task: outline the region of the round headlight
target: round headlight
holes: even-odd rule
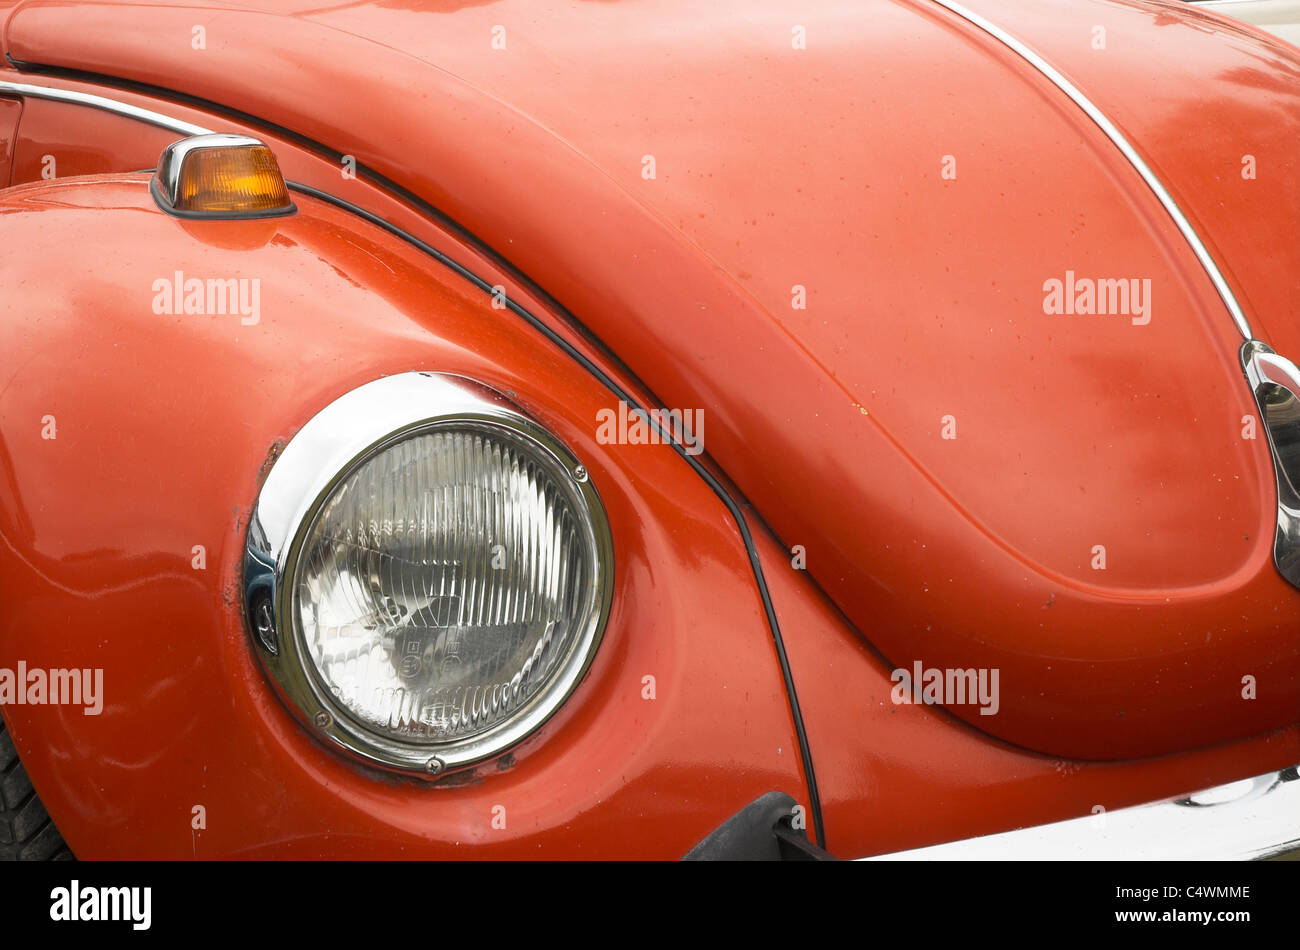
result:
[[[570,694],[591,662],[606,620],[612,588],[612,549],[606,517],[586,471],[561,443],[492,390],[458,377],[412,373],[378,380],[349,393],[318,414],[286,447],[266,478],[250,528],[245,570],[247,615],[264,664],[300,717],[325,737],[378,765],[433,774],[481,761],[503,751],[537,728]]]

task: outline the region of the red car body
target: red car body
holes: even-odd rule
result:
[[[497,287],[645,402],[704,410],[709,468],[746,502],[815,764],[823,842],[837,856],[873,855],[1122,808],[1300,762],[1300,594],[1273,565],[1276,490],[1268,440],[1247,434],[1258,411],[1238,359],[1242,336],[1216,287],[1157,198],[1095,122],[1026,62],[951,9],[921,0],[799,7],[777,2],[561,4],[542,13],[526,3],[340,2],[303,11],[277,0],[244,6],[0,0],[6,82],[86,93],[270,144],[287,179],[322,190],[398,227]],[[149,194],[149,171],[176,134],[124,114],[0,89],[0,373],[0,665],[104,668],[105,710],[96,718],[66,707],[5,706],[4,717],[48,812],[78,857],[679,857],[738,808],[772,788],[811,802],[789,697],[740,530],[719,497],[670,447],[601,445],[593,421],[612,397],[589,372],[450,268],[362,216],[302,193],[294,216],[260,221],[184,221],[162,214]],[[430,782],[375,773],[318,744],[273,695],[255,659],[239,602],[244,537],[259,485],[276,453],[324,405],[368,380],[416,369],[464,375],[504,392],[585,459],[608,507],[618,566],[606,639],[584,681],[555,717],[506,757]],[[1281,355],[1300,357],[1300,51],[1242,25],[1171,2],[971,0],[975,11],[1022,38],[1087,94],[1137,149],[1204,240],[1255,333]],[[151,283],[175,272],[260,277],[261,321],[154,314]],[[895,703],[891,670],[927,666],[1001,670],[1000,712]],[[1045,313],[1046,280],[1149,278],[1145,316]]]

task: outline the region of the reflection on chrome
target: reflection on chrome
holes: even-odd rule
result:
[[[371,381],[337,398],[305,424],[277,457],[262,486],[250,524],[245,555],[245,610],[259,658],[279,693],[304,724],[333,745],[373,765],[423,776],[471,767],[503,752],[537,730],[579,685],[599,645],[612,601],[613,551],[609,523],[589,471],[553,433],[529,418],[503,395],[475,381],[444,374],[411,372]]]
[[[1180,798],[1097,814],[1060,822],[872,857],[868,860],[1256,860],[1300,850],[1300,772],[1296,766],[1222,785]]]
[[[1277,518],[1274,549],[1274,561],[1280,573],[1295,586],[1300,587],[1300,369],[1259,341],[1251,340],[1242,347],[1241,358],[1244,371],[1252,389],[1274,462],[1277,491]]]

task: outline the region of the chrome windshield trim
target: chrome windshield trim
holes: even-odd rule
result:
[[[862,859],[903,861],[928,860],[1258,860],[1300,850],[1300,774],[1295,766],[1282,770],[1211,788],[1182,798],[1126,808],[1048,824]]]
[[[932,0],[937,4],[988,34],[1031,65],[1077,105],[1102,131],[1128,160],[1163,206],[1197,257],[1245,340],[1251,340],[1254,335],[1249,323],[1217,264],[1192,226],[1166,188],[1121,132],[1099,108],[1065,76],[1025,43],[978,14],[951,0]]]
[[[212,130],[146,109],[105,97],[87,93],[51,87],[0,80],[0,95],[9,94],[77,104],[102,110],[131,118],[188,136],[211,134]]]

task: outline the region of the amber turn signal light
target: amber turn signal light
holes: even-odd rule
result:
[[[150,189],[162,210],[179,217],[228,219],[269,217],[290,214],[296,211],[273,153],[263,142],[246,136],[227,134],[210,134],[190,137],[171,144],[163,152]]]

